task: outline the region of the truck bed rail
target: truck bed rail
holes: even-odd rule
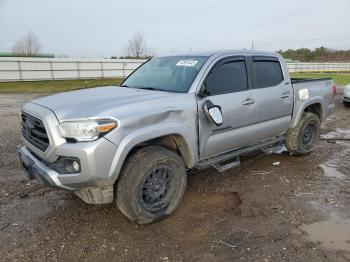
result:
[[[332,78],[291,78],[291,83],[294,84],[298,83],[313,82],[328,80],[332,80]]]

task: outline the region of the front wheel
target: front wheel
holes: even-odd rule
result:
[[[286,146],[289,152],[293,154],[302,155],[310,153],[313,149],[315,144],[318,140],[320,135],[321,127],[320,119],[314,113],[308,112],[304,112],[298,124],[293,128],[288,131],[286,141]]]
[[[130,219],[135,221],[140,224],[150,223],[161,219],[172,213],[176,208],[180,202],[185,192],[187,181],[187,176],[185,166],[181,158],[174,152],[160,146],[151,146],[142,148],[135,152],[129,157],[124,166],[122,171],[120,180],[117,185],[117,189],[116,202],[120,210]]]

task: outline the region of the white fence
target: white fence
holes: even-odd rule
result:
[[[289,70],[289,72],[305,72],[328,73],[326,72],[335,73],[350,73],[350,63],[305,63],[300,62],[296,63],[287,63],[287,66]]]
[[[126,59],[79,59],[57,58],[32,58],[12,57],[10,58],[0,58],[0,82],[15,81],[55,80],[70,79],[114,78],[119,77],[123,78],[127,76],[146,60]]]
[[[24,58],[20,57],[2,58],[0,56],[0,82],[17,81],[55,80],[68,79],[114,78],[118,77],[123,78],[127,76],[146,60],[124,59],[79,59],[57,58]],[[350,63],[287,63],[290,72],[343,72],[350,73]]]

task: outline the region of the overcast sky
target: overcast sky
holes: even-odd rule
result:
[[[127,41],[135,32],[139,31],[143,33],[148,47],[160,55],[172,53],[200,50],[250,48],[253,39],[256,49],[273,50],[304,47],[312,48],[323,46],[339,49],[350,49],[350,0],[295,0],[289,1],[277,0],[127,0],[19,0],[0,0],[0,51],[9,51],[16,41],[28,32],[34,32],[40,40],[43,52],[68,55],[72,57],[104,57],[124,55],[124,47]]]

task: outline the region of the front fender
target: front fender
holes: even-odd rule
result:
[[[182,137],[185,142],[187,147],[189,151],[190,159],[190,166],[192,167],[198,160],[198,154],[195,152],[198,152],[196,145],[197,145],[196,138],[191,136],[186,128],[182,123],[174,121],[145,127],[146,128],[139,129],[130,133],[123,139],[119,145],[117,150],[113,158],[112,164],[110,168],[109,175],[110,180],[115,181],[118,177],[121,171],[123,165],[128,155],[133,148],[141,143],[154,139],[168,135],[178,135]]]
[[[305,101],[302,101],[298,99],[294,106],[293,118],[292,119],[291,128],[294,128],[300,120],[303,113],[308,106],[315,104],[320,104],[321,108],[321,121],[324,114],[324,110],[322,97],[318,96],[314,96],[316,97],[312,97]]]

